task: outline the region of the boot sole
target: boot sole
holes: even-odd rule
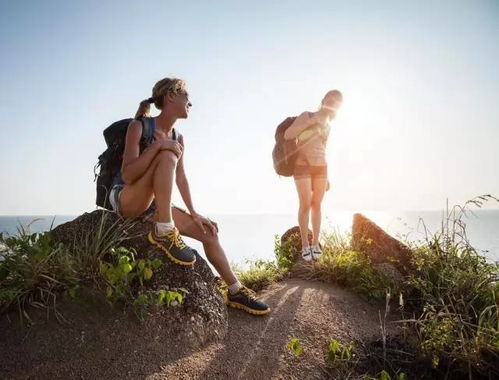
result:
[[[148,241],[152,244],[156,246],[165,252],[166,256],[173,262],[176,264],[183,266],[191,266],[195,263],[196,259],[193,260],[195,261],[189,262],[183,261],[176,258],[168,251],[168,249],[154,239],[151,232],[149,232],[148,237]]]
[[[255,315],[265,315],[269,313],[270,312],[270,308],[269,308],[265,310],[255,310],[248,307],[242,304],[234,302],[229,301],[228,303],[227,301],[227,305],[233,308],[239,309],[244,311],[250,314]]]

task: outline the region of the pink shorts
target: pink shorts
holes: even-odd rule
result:
[[[327,170],[327,166],[314,166],[300,165],[296,165],[294,171],[294,179],[300,179],[309,177],[313,179],[314,178],[322,178],[327,179],[328,177]]]

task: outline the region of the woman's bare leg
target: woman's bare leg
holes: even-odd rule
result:
[[[210,262],[215,268],[226,284],[231,285],[238,281],[232,270],[228,261],[225,253],[218,239],[218,235],[213,235],[208,228],[206,235],[193,220],[191,215],[177,208],[173,207],[172,212],[174,222],[178,229],[180,234],[197,240],[203,243],[204,250],[207,257]]]
[[[299,202],[298,221],[300,229],[301,238],[302,246],[309,246],[308,236],[308,232],[310,211],[312,198],[312,186],[310,177],[303,178],[295,179],[295,182],[299,198]]]
[[[215,268],[224,281],[229,287],[226,297],[226,301],[229,306],[235,308],[242,309],[252,314],[259,315],[264,315],[270,312],[270,308],[264,303],[258,300],[243,286],[241,286],[231,269],[224,251],[220,244],[217,234],[213,234],[208,230],[205,235],[198,225],[194,223],[191,215],[179,209],[174,207],[172,211],[174,221],[178,228],[181,234],[193,238],[202,242],[204,247],[205,253],[209,261]],[[235,286],[237,287],[232,292],[231,288]]]
[[[311,214],[312,224],[313,240],[312,245],[318,245],[319,243],[320,232],[322,215],[321,214],[321,205],[327,186],[327,178],[313,178],[313,188],[311,204]]]
[[[137,181],[130,185],[125,185],[120,194],[120,213],[125,217],[135,217],[141,214],[148,209],[153,199],[156,201],[157,212],[156,221],[165,222],[172,222],[171,205],[171,196],[173,185],[174,174],[177,162],[177,157],[173,152],[165,150],[158,153],[145,173]]]

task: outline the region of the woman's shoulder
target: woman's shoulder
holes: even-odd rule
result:
[[[306,111],[302,112],[298,117],[298,118],[303,119],[308,119],[314,116],[314,112]]]
[[[137,135],[139,138],[142,133],[143,127],[143,125],[141,121],[137,119],[132,119],[134,120],[131,120],[128,126],[128,133],[133,135]]]

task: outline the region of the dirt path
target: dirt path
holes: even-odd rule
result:
[[[374,306],[351,291],[335,285],[292,278],[271,286],[261,293],[259,297],[268,302],[273,311],[265,317],[256,317],[235,309],[229,309],[229,333],[222,342],[212,344],[200,350],[193,351],[180,344],[159,339],[163,333],[155,328],[144,330],[135,322],[126,318],[113,318],[113,310],[107,308],[102,316],[95,316],[95,310],[84,313],[73,325],[62,328],[54,321],[29,331],[28,342],[17,346],[13,345],[0,355],[0,378],[29,379],[179,379],[324,379],[331,378],[326,371],[325,352],[328,343],[333,337],[344,343],[353,340],[367,340],[380,338],[379,312],[384,313],[384,305]],[[296,358],[285,347],[292,337],[300,339],[304,352]],[[7,348],[18,335],[11,336],[7,334],[10,338],[4,342]]]
[[[272,311],[267,317],[255,317],[237,310],[229,310],[229,333],[225,341],[210,346],[193,354],[162,366],[160,371],[147,377],[149,379],[317,379],[328,378],[325,368],[324,352],[328,341],[333,338],[346,342],[357,339],[376,337],[380,337],[379,314],[382,307],[371,305],[351,291],[334,285],[294,279],[273,285],[261,294],[261,298],[270,304]],[[292,337],[300,338],[304,349],[300,356],[295,357],[286,350],[285,346]]]

